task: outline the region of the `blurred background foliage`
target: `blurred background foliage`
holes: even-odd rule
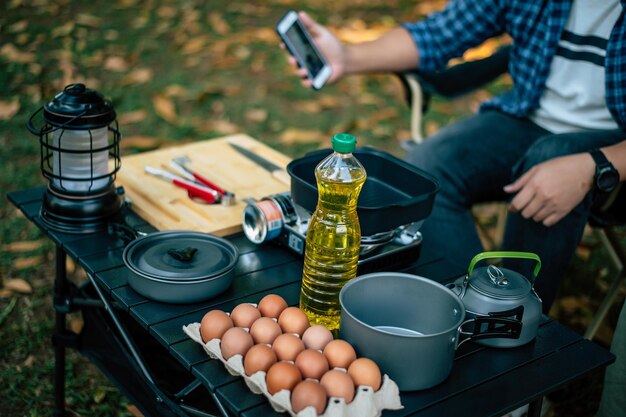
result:
[[[51,243],[6,200],[5,193],[45,184],[39,171],[39,141],[24,128],[29,117],[69,83],[82,82],[113,100],[122,134],[122,155],[243,132],[295,158],[323,146],[335,132],[349,131],[358,136],[361,145],[375,146],[401,157],[400,141],[409,138],[408,113],[399,83],[393,75],[356,76],[317,91],[303,88],[289,70],[273,26],[287,9],[305,10],[334,31],[345,43],[373,39],[401,22],[416,19],[445,5],[446,0],[267,0],[262,2],[211,0],[5,0],[0,3],[0,184],[3,202],[0,208],[0,386],[4,394],[0,406],[0,416],[48,416],[51,410],[53,358],[50,337],[53,326],[52,292],[54,251]],[[552,315],[582,334],[610,282],[612,271],[604,252],[592,234],[586,232]],[[69,415],[119,416],[138,415],[138,411],[88,362],[71,351],[67,362]],[[511,81],[506,76],[484,89],[451,102],[435,99],[423,125],[426,135],[436,132],[440,127],[477,110],[479,102],[509,87]],[[600,385],[587,396],[556,398],[553,415],[593,416],[601,386],[601,377],[593,382]],[[486,245],[492,237],[497,210],[487,204],[476,212],[478,220],[486,226]],[[503,41],[496,38],[467,53],[462,59],[474,59],[489,55]],[[599,333],[598,342],[608,346],[617,315],[614,307]],[[67,268],[73,280],[84,280],[84,273],[70,262]],[[77,331],[82,326],[79,313],[69,316],[68,325]]]

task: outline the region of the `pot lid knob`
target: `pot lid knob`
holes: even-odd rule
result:
[[[499,268],[493,265],[489,265],[488,267],[476,268],[469,278],[469,286],[478,292],[491,297],[501,299],[526,297],[531,291],[531,284],[529,280],[521,274],[517,272],[503,268]]]
[[[489,265],[487,268],[487,272],[488,276],[495,285],[499,286],[503,286],[508,285],[509,281],[508,280],[500,269],[493,265]]]

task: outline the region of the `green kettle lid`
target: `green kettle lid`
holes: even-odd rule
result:
[[[341,153],[351,153],[355,150],[357,141],[356,137],[354,135],[347,133],[338,133],[340,134],[335,134],[331,140],[331,144],[334,151]]]

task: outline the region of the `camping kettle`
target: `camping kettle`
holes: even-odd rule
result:
[[[492,347],[516,347],[527,343],[535,338],[542,313],[542,301],[534,290],[534,283],[541,266],[541,262],[537,254],[523,252],[496,251],[479,253],[471,261],[466,275],[448,286],[462,299],[468,319],[480,317],[496,317],[510,319],[512,323],[521,321],[522,327],[519,339],[501,338],[479,339],[475,342]],[[534,260],[536,264],[531,281],[518,272],[492,265],[476,268],[476,264],[483,260],[496,258],[500,259],[511,258]]]

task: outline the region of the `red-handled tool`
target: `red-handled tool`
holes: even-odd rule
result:
[[[221,197],[221,203],[224,205],[231,205],[236,203],[235,199],[235,195],[231,192],[225,190],[207,178],[191,169],[186,164],[192,161],[186,156],[174,157],[170,162],[170,166],[179,172],[184,177],[191,181],[204,185],[218,192]]]
[[[145,172],[163,179],[171,183],[176,186],[187,190],[190,198],[195,199],[200,199],[210,204],[216,203],[221,201],[221,194],[215,190],[188,180],[160,169],[155,168],[148,166],[144,167]]]

